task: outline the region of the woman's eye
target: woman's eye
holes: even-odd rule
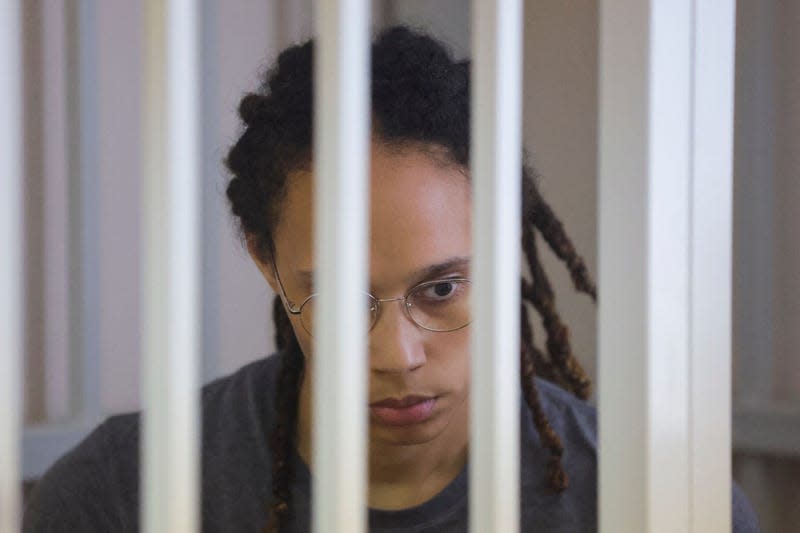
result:
[[[422,291],[423,298],[433,301],[449,299],[448,298],[454,295],[458,288],[457,282],[453,281],[442,281],[431,284]]]
[[[453,284],[448,282],[446,283],[438,283],[434,285],[433,289],[436,295],[436,296],[443,297],[449,295],[453,290]]]

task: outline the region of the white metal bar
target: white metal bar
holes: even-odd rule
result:
[[[473,5],[472,139],[473,227],[475,292],[472,305],[474,316],[472,328],[470,482],[470,532],[502,531],[511,533],[519,530],[519,329],[520,229],[522,4],[519,0],[475,1]]]
[[[732,268],[733,140],[735,27],[735,0],[694,0],[694,39],[692,83],[693,99],[692,133],[691,250],[690,279],[691,285],[690,404],[691,419],[690,424],[690,531],[697,533],[726,533],[731,531],[731,377]]]
[[[22,409],[21,383],[22,379],[22,237],[21,209],[22,201],[22,110],[21,6],[18,0],[7,0],[0,3],[0,253],[4,257],[0,261],[0,362],[0,401],[3,407],[0,411],[0,533],[18,532],[21,499],[20,466],[20,444]]]
[[[600,531],[604,533],[688,531],[688,366],[689,216],[690,32],[691,9],[690,2],[629,1],[601,3],[600,101],[599,266],[599,392],[599,475]]]
[[[142,522],[147,532],[193,532],[199,529],[199,382],[200,266],[199,236],[201,195],[199,145],[199,11],[195,0],[173,0],[164,5],[158,0],[147,4],[146,119],[145,133],[146,153],[146,202],[145,314],[143,324],[145,331],[144,437],[143,444]]]
[[[315,350],[313,374],[314,393],[313,472],[313,527],[316,532],[361,533],[366,527],[366,426],[367,385],[366,328],[363,310],[363,293],[367,287],[368,181],[369,97],[368,84],[369,68],[368,3],[363,0],[319,1],[315,5],[315,23],[318,37],[315,46],[315,124],[314,128],[315,220],[315,247],[316,289],[320,294],[318,320],[315,324]]]
[[[600,148],[600,298],[599,315],[600,532],[730,531],[730,390],[730,156],[732,100],[732,6],[717,2],[718,12],[693,0],[618,1],[601,4]],[[706,35],[718,31],[722,23],[721,36]]]

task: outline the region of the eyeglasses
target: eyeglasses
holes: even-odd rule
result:
[[[470,299],[471,281],[465,278],[445,278],[421,283],[409,289],[404,296],[393,298],[378,298],[365,292],[365,312],[367,316],[368,332],[373,328],[380,314],[382,303],[400,301],[404,312],[414,324],[425,330],[435,332],[450,332],[466,327],[471,322]],[[302,326],[309,335],[313,335],[315,303],[318,299],[318,293],[310,294],[298,307],[289,300],[276,267],[272,265],[280,291],[280,295],[285,307],[290,314],[300,317]]]

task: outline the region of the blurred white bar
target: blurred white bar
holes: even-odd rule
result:
[[[21,6],[18,0],[3,0],[0,4],[0,256],[0,371],[0,478],[0,533],[19,532],[21,495],[20,464],[20,444],[23,403],[21,394],[22,372],[22,222],[22,117]]]
[[[692,196],[691,330],[690,363],[691,389],[690,393],[691,425],[691,529],[692,533],[726,533],[731,531],[731,411],[732,251],[734,64],[735,52],[735,0],[695,1],[694,28],[692,170],[694,174]]]
[[[601,533],[653,533],[659,531],[688,532],[688,505],[689,475],[688,466],[689,422],[688,409],[689,285],[690,103],[691,1],[604,1],[601,6],[599,198],[599,433],[599,517]],[[659,6],[673,13],[660,13]]]
[[[318,0],[315,5],[315,103],[314,146],[315,204],[315,247],[316,289],[321,295],[315,323],[313,458],[313,528],[315,532],[361,533],[366,527],[366,499],[367,375],[366,330],[363,293],[367,288],[368,183],[369,137],[369,63],[368,4],[365,0]]]
[[[150,0],[146,8],[145,160],[145,240],[144,291],[145,299],[143,323],[145,352],[143,461],[144,471],[141,489],[142,523],[148,533],[194,532],[199,530],[199,425],[200,289],[199,208],[201,204],[199,110],[200,77],[199,72],[199,9],[195,0]]]
[[[477,533],[490,532],[512,533],[519,530],[519,412],[520,405],[519,355],[521,162],[521,98],[522,6],[519,0],[474,1],[472,5],[473,13],[472,129],[473,231],[474,254],[473,269],[475,288],[473,299],[471,405],[470,482],[470,531]]]
[[[600,134],[599,329],[600,529],[601,533],[730,531],[730,483],[729,462],[730,282],[730,185],[732,14],[723,8],[719,17],[709,15],[700,0],[620,0],[601,3],[600,100]],[[696,508],[708,502],[709,510]],[[700,71],[710,67],[715,74]],[[716,37],[704,34],[722,32]]]

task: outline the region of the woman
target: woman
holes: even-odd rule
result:
[[[372,130],[370,170],[371,212],[369,299],[364,311],[369,317],[369,522],[371,531],[467,532],[471,206],[469,174],[469,64],[453,62],[441,43],[404,28],[390,28],[377,37],[372,49]],[[226,159],[232,176],[227,193],[250,254],[276,295],[274,313],[279,352],[203,389],[203,531],[309,531],[311,471],[311,402],[314,365],[312,334],[314,317],[312,238],[312,46],[308,43],[283,51],[260,91],[243,98],[239,110],[245,128]],[[523,166],[523,245],[529,273],[522,281],[521,382],[521,531],[596,531],[596,423],[594,410],[583,401],[590,393],[590,383],[571,351],[567,331],[554,307],[554,293],[537,257],[537,232],[567,266],[577,289],[595,299],[595,286],[556,217],[537,191],[530,168]],[[57,463],[38,486],[26,514],[26,531],[135,531],[138,527],[138,418],[127,415],[110,419],[74,451]],[[734,531],[757,531],[755,517],[741,494],[734,488]],[[527,310],[538,313],[547,335],[543,350],[534,344]]]

